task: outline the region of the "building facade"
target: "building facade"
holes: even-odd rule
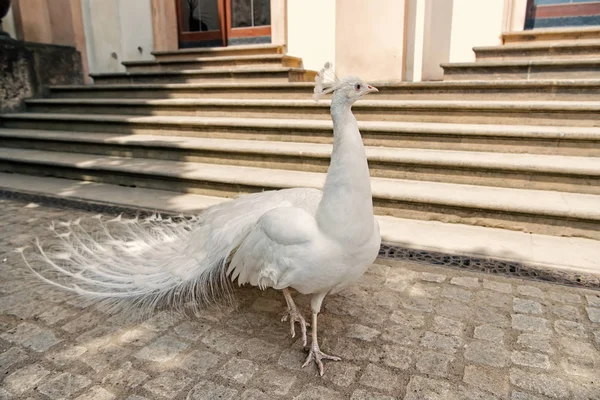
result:
[[[474,60],[473,47],[500,44],[502,32],[551,27],[593,25],[600,24],[600,2],[586,0],[259,0],[13,0],[12,9],[4,20],[4,29],[14,37],[27,41],[74,46],[81,52],[86,72],[92,73],[125,71],[122,62],[153,59],[153,51],[168,51],[192,47],[242,45],[254,43],[272,43],[286,46],[288,54],[303,58],[304,68],[317,70],[327,61],[333,62],[338,75],[355,74],[372,81],[428,81],[441,79],[443,72],[439,64],[450,62],[469,62]]]

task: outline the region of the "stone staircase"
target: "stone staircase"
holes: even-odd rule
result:
[[[371,168],[374,203],[381,220],[384,239],[409,247],[498,258],[600,273],[600,102],[597,96],[600,92],[600,29],[548,34],[530,32],[504,35],[504,46],[475,49],[478,59],[473,63],[444,65],[445,81],[421,83],[374,83],[381,92],[360,101],[353,108],[361,128]],[[50,86],[47,98],[27,100],[27,112],[1,115],[0,124],[0,188],[167,210],[193,211],[240,193],[287,187],[321,187],[331,151],[332,130],[327,101],[315,103],[311,98],[315,72],[304,70],[300,59],[287,56],[281,46],[258,45],[211,49],[191,49],[155,54],[157,60],[126,63],[126,73],[94,75],[94,86]]]

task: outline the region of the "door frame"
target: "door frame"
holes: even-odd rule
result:
[[[226,16],[225,18],[226,22],[227,38],[255,37],[262,36],[271,36],[272,18],[272,13],[270,17],[271,19],[271,24],[262,26],[253,27],[233,28],[231,23],[232,19],[231,0],[224,0],[226,6],[225,8]]]

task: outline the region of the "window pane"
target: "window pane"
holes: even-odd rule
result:
[[[231,24],[233,28],[237,28],[259,26],[270,25],[270,0],[231,0],[232,19]]]
[[[254,22],[254,26],[259,26],[270,25],[270,0],[253,0]]]
[[[252,27],[252,0],[231,0],[231,26],[234,28],[248,27]]]
[[[218,0],[179,0],[182,14],[182,31],[185,32],[212,31],[219,31]]]

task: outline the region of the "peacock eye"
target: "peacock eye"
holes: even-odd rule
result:
[[[355,90],[358,91],[361,89],[361,84],[357,83],[355,86]]]

